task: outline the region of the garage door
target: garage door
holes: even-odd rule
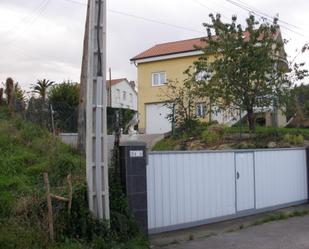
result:
[[[146,105],[146,134],[161,134],[166,133],[171,131],[171,125],[170,121],[166,118],[169,113],[170,115],[171,111],[162,103],[158,103],[160,104],[150,104]]]

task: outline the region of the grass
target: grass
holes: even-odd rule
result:
[[[85,163],[79,153],[71,147],[62,143],[59,139],[55,138],[47,131],[18,117],[10,117],[5,110],[0,109],[0,153],[1,157],[0,164],[0,249],[104,249],[108,248],[131,249],[142,249],[147,248],[147,242],[142,238],[136,238],[121,242],[108,230],[104,224],[93,219],[88,209],[86,194],[87,190],[85,180]],[[65,204],[53,200],[54,214],[54,221],[57,243],[51,244],[48,239],[47,212],[43,172],[48,172],[51,186],[51,192],[63,196],[67,195],[66,182],[66,176],[71,173],[73,180],[73,202],[71,216],[67,217],[67,208]]]
[[[309,214],[309,210],[294,210],[296,211],[288,212],[276,212],[269,215],[262,219],[254,221],[252,224],[253,225],[260,225],[266,223],[280,220],[284,220],[293,217],[297,217],[304,216]]]
[[[248,126],[245,126],[240,129],[240,127],[225,127],[223,139],[220,138],[221,141],[213,142],[213,143],[208,139],[204,139],[204,134],[207,133],[207,135],[215,136],[214,132],[207,132],[209,125],[200,123],[193,130],[192,134],[184,134],[183,132],[179,132],[172,136],[163,139],[157,142],[152,149],[154,151],[162,151],[185,150],[190,150],[190,148],[187,148],[188,142],[197,141],[201,142],[205,149],[211,148],[221,144],[226,143],[224,138],[228,135],[235,135],[235,141],[231,144],[231,148],[239,149],[244,148],[248,148],[252,149],[257,148],[267,148],[268,144],[270,141],[278,143],[278,147],[283,146],[283,147],[296,146],[302,146],[304,139],[309,141],[309,129],[303,128],[280,128],[256,126],[256,130],[248,140],[248,137],[239,140],[238,134],[250,133]],[[245,144],[240,143],[244,142]]]

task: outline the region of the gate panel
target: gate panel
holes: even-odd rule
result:
[[[254,170],[253,153],[235,153],[236,183],[236,202],[237,212],[253,209],[255,208],[255,198],[254,175]]]

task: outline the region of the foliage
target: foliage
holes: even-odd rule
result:
[[[204,141],[210,144],[215,144],[222,141],[226,132],[227,129],[228,128],[223,125],[215,124],[217,125],[211,125],[206,129],[208,130],[203,131],[201,136]]]
[[[183,73],[188,77],[181,83],[177,80],[167,82],[166,87],[162,91],[160,95],[163,100],[169,100],[165,104],[170,111],[170,114],[166,118],[172,123],[173,127],[179,130],[186,132],[188,135],[192,133],[192,129],[197,120],[197,117],[195,112],[196,104],[200,99],[197,95],[195,91],[194,86],[192,83],[192,73],[190,72],[191,68],[190,68]]]
[[[246,21],[246,29],[237,23],[237,18],[234,16],[231,23],[222,23],[219,13],[215,18],[211,13],[211,24],[203,24],[207,29],[208,35],[207,39],[204,39],[206,45],[202,47],[203,54],[195,64],[197,69],[196,74],[204,72],[204,79],[195,82],[201,97],[207,96],[211,99],[212,105],[216,106],[219,110],[231,109],[242,110],[246,111],[250,130],[254,130],[254,108],[266,108],[272,106],[280,107],[285,101],[287,92],[294,80],[302,78],[306,72],[301,70],[301,67],[297,65],[293,67],[295,77],[287,74],[288,69],[285,60],[286,56],[283,47],[285,41],[282,41],[276,17],[272,24],[265,22],[259,23],[252,14]],[[209,60],[210,55],[214,57],[214,60]],[[212,35],[214,30],[215,36]]]
[[[56,126],[58,128],[63,132],[76,132],[77,128],[78,109],[79,101],[79,84],[74,84],[70,82],[64,82],[53,86],[49,92],[48,97],[49,101],[52,106],[54,113],[53,113]]]
[[[290,143],[294,145],[303,145],[304,141],[304,137],[301,135],[291,135],[288,133],[283,136],[283,141],[288,142],[286,143]]]
[[[108,107],[107,110],[107,122],[108,134],[113,134],[117,131],[116,130],[115,126],[116,122],[119,122],[121,127],[123,130],[124,131],[127,124],[130,122],[134,115],[136,111],[129,109],[120,108],[116,108]],[[119,113],[119,121],[116,120],[116,113]]]
[[[88,206],[87,189],[85,181],[85,162],[77,152],[69,146],[62,143],[56,138],[52,137],[48,131],[22,119],[16,115],[14,118],[10,118],[7,110],[0,108],[0,152],[1,156],[0,165],[0,248],[19,249],[47,249],[78,248],[82,249],[105,248],[147,248],[147,242],[143,238],[136,235],[135,231],[125,218],[121,227],[128,227],[122,230],[115,225],[117,221],[111,223],[111,228],[107,227],[105,223],[96,220],[89,211]],[[47,206],[42,172],[48,172],[51,186],[51,192],[65,197],[67,193],[66,184],[66,175],[70,173],[73,179],[73,201],[71,215],[68,216],[66,204],[53,200],[54,221],[57,243],[51,245],[48,240],[47,221]],[[111,206],[120,212],[119,199],[118,194],[114,194],[111,198]],[[129,213],[125,213],[124,217],[129,217]]]
[[[290,98],[288,99],[287,106],[287,115],[288,119],[294,116],[297,112],[301,112],[301,114],[304,118],[309,119],[309,85],[301,84],[302,85],[296,86],[291,90],[290,94]]]
[[[42,99],[44,103],[45,101],[47,96],[48,90],[54,83],[55,82],[45,79],[41,80],[38,80],[37,83],[32,86],[33,90],[33,92],[39,94],[39,95]]]

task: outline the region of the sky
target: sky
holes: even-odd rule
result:
[[[285,48],[291,60],[299,53],[295,50],[300,48],[309,41],[309,30],[307,26],[309,9],[309,0],[246,0],[192,0],[107,0],[107,68],[112,68],[112,78],[125,78],[137,81],[137,71],[135,65],[129,62],[132,57],[156,44],[161,43],[205,36],[206,32],[201,23],[210,22],[209,13],[221,13],[223,21],[230,21],[231,15],[236,15],[242,24],[250,12],[237,6],[244,3],[252,10],[265,16],[279,16],[283,37],[289,41]],[[79,82],[86,11],[86,0],[0,0],[0,83],[5,81],[6,77],[12,77],[27,91],[38,79],[46,78],[56,82],[67,80]],[[296,61],[309,63],[309,53],[297,55]]]

